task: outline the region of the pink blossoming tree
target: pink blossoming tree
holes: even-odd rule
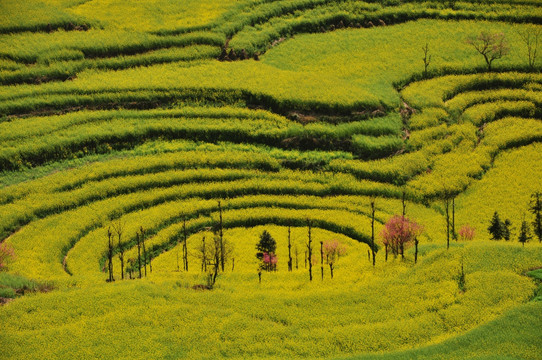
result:
[[[335,240],[330,240],[323,243],[323,251],[326,261],[330,268],[331,278],[333,278],[333,271],[335,265],[339,259],[339,257],[345,255],[347,251],[347,249],[345,245],[334,239]]]
[[[414,221],[407,218],[406,216],[394,215],[385,225],[380,234],[386,253],[386,261],[390,250],[395,257],[400,254],[404,259],[404,249],[413,243],[415,244],[416,248],[418,243],[417,238],[423,231],[423,227]],[[416,261],[417,259],[417,250],[416,252]]]

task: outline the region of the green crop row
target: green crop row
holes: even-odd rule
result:
[[[183,138],[207,142],[228,141],[238,143],[251,142],[289,148],[341,150],[349,151],[360,157],[380,157],[391,154],[403,142],[396,136],[400,126],[400,119],[396,115],[380,122],[380,119],[334,125],[317,123],[304,126],[290,122],[284,118],[274,117],[272,121],[267,120],[270,116],[235,119],[195,117],[186,118],[181,115],[173,118],[166,116],[155,117],[141,116],[134,118],[129,117],[130,112],[124,114],[113,112],[121,117],[110,116],[106,119],[83,113],[81,117],[70,114],[60,118],[67,118],[66,122],[48,121],[36,126],[33,134],[21,134],[22,129],[28,126],[26,118],[2,124],[8,136],[3,141],[3,149],[0,153],[0,168],[4,170],[12,170],[27,166],[34,166],[56,160],[62,159],[93,152],[106,152],[113,148],[121,148],[132,147],[153,138],[168,139],[176,139]],[[386,137],[374,138],[358,134],[396,134]],[[352,146],[348,141],[352,137]],[[36,120],[28,120],[30,124]],[[161,112],[151,112],[156,115]]]
[[[48,31],[49,29],[64,28],[70,24],[85,25],[89,26],[89,23],[81,17],[69,13],[58,7],[43,1],[29,0],[23,2],[14,0],[3,0],[0,6],[0,33],[7,33],[29,31]]]
[[[530,87],[532,83],[538,83],[542,82],[542,75],[534,73],[533,74],[527,73],[510,72],[506,73],[494,73],[463,75],[450,75],[414,83],[405,88],[402,92],[403,98],[412,106],[419,109],[430,107],[437,107],[446,108],[448,100],[453,108],[464,108],[473,101],[482,101],[483,98],[488,98],[502,97],[506,98],[507,94],[514,95],[507,90],[500,92],[494,89],[505,88],[520,89],[524,87]],[[463,93],[467,93],[466,97],[473,96],[473,100],[465,102],[463,97],[458,98],[457,103],[452,99]],[[469,94],[474,91],[482,91],[484,90],[491,90],[488,92],[483,92],[479,95]]]
[[[231,39],[230,46],[239,52],[243,48],[250,54],[267,51],[271,46],[273,41],[289,37],[298,33],[308,33],[332,30],[336,27],[367,27],[369,23],[375,26],[380,26],[382,21],[386,24],[394,24],[421,19],[468,20],[482,20],[514,22],[523,23],[527,22],[542,23],[542,17],[536,12],[534,7],[524,6],[511,8],[507,5],[473,5],[450,8],[437,8],[429,7],[425,4],[409,3],[389,7],[378,3],[371,3],[346,1],[327,4],[323,4],[303,12],[299,11],[291,15],[282,15],[268,19],[265,23],[257,23],[251,26],[246,26]]]
[[[500,118],[511,116],[515,116],[525,118],[533,117],[538,107],[533,103],[529,101],[496,101],[498,102],[485,103],[469,107],[463,114],[461,118],[464,121],[468,121],[478,126],[482,125],[488,122],[494,121]]]
[[[151,51],[141,54],[105,58],[83,59],[83,53],[80,54],[80,58],[71,60],[55,58],[53,63],[49,64],[42,64],[26,66],[22,65],[13,71],[6,71],[0,72],[0,84],[5,85],[10,85],[26,83],[38,83],[56,80],[64,81],[73,78],[80,72],[88,69],[117,70],[140,66],[147,66],[155,64],[167,63],[183,61],[193,61],[218,57],[220,50],[217,46],[201,45],[194,45],[183,47],[175,47]],[[58,55],[68,52],[75,55],[79,53],[65,50],[61,50]]]
[[[118,177],[103,180],[96,183],[91,182],[83,184],[79,187],[54,192],[46,184],[43,192],[35,190],[26,194],[27,189],[24,185],[17,198],[8,198],[0,208],[2,227],[4,236],[35,218],[41,218],[99,201],[107,197],[122,196],[137,196],[138,192],[155,192],[157,199],[142,201],[133,205],[139,208],[176,198],[204,197],[230,197],[256,193],[269,194],[290,194],[328,196],[340,194],[349,195],[368,195],[372,194],[387,197],[398,197],[401,190],[391,185],[357,180],[351,176],[338,174],[332,175],[320,175],[308,173],[284,171],[276,174],[261,174],[245,170],[188,170],[184,172],[172,171],[150,175],[131,175],[123,179]],[[11,186],[8,193],[16,192],[17,186]],[[41,183],[46,179],[35,181]]]
[[[444,103],[445,104],[449,112],[462,112],[469,107],[477,104],[500,100],[501,101],[516,101],[520,100],[525,101],[531,101],[536,104],[542,104],[542,92],[536,90],[528,89],[523,88],[515,89],[498,89],[466,92],[459,94]],[[530,83],[526,85],[530,86],[537,83]]]
[[[85,58],[97,58],[139,54],[166,48],[199,45],[222,46],[225,40],[220,34],[208,32],[196,32],[178,36],[164,37],[150,34],[115,30],[93,30],[85,32],[72,32],[36,33],[25,33],[0,36],[1,57],[25,63],[51,64],[57,61],[78,60]]]

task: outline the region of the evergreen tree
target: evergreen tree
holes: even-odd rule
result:
[[[260,240],[257,245],[256,248],[258,252],[257,251],[256,257],[260,260],[262,260],[264,256],[264,253],[273,254],[275,254],[276,250],[276,242],[270,234],[265,230],[264,230],[260,236]]]
[[[522,223],[520,232],[518,240],[519,240],[519,242],[523,244],[523,247],[527,241],[528,242],[531,238],[530,231],[529,227],[528,222],[524,220]]]
[[[504,222],[503,227],[503,231],[502,235],[505,240],[508,241],[510,240],[511,234],[511,221],[508,219],[507,218]]]
[[[491,220],[490,225],[488,228],[488,230],[491,235],[493,240],[499,240],[503,239],[504,225],[500,219],[497,211],[496,210]]]
[[[533,224],[534,233],[538,238],[539,242],[542,242],[542,194],[536,191],[531,197],[530,210],[533,214],[535,218],[532,224]]]

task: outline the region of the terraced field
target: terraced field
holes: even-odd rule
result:
[[[542,6],[537,0],[461,1],[246,0],[206,1],[35,0],[22,2],[4,0],[0,4],[0,239],[15,255],[0,274],[0,298],[16,298],[0,307],[0,359],[151,358],[179,359],[254,358],[540,359],[542,349],[540,281],[542,246],[535,235],[524,247],[518,241],[522,220],[533,221],[529,206],[533,192],[542,192],[542,80],[540,58],[530,62],[523,34],[542,34]],[[409,247],[403,257],[388,256],[379,235],[388,219],[403,212],[423,226],[418,252]],[[218,223],[231,252],[212,290],[203,290],[208,275],[201,257],[201,245],[219,235]],[[492,71],[466,39],[482,32],[505,34],[511,52],[493,63]],[[257,242],[265,229],[277,240],[277,271],[258,275]],[[474,241],[448,240],[445,213],[453,199],[454,229],[469,223],[477,231]],[[335,266],[333,279],[320,254],[320,243],[336,239],[347,248]],[[512,222],[510,241],[491,241],[487,229],[494,211]],[[47,293],[15,294],[9,284],[30,280]],[[122,236],[115,240],[111,266],[108,262],[108,230],[122,224]],[[313,250],[312,282],[308,274],[307,241],[311,235]],[[143,227],[146,246],[143,264],[138,264],[138,244]],[[423,45],[427,45],[431,60],[424,70]],[[289,239],[293,256],[292,271],[288,271]],[[110,265],[115,282],[106,281]],[[373,200],[375,241],[372,236]]]

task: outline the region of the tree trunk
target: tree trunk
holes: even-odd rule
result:
[[[386,244],[385,247],[385,260],[387,263],[388,259],[388,244]]]
[[[320,248],[321,258],[321,278],[323,282],[324,276],[324,271],[323,254],[323,241],[320,241],[321,249]]]
[[[451,226],[452,238],[457,241],[458,240],[457,235],[455,229],[455,196],[452,200],[452,221]]]
[[[292,227],[288,226],[288,258],[289,256],[288,265],[288,271],[292,272],[292,264],[291,247],[291,228]]]
[[[416,236],[415,241],[415,264],[417,263],[418,253],[418,244],[419,242]]]
[[[145,239],[144,232],[143,228],[141,228],[142,240],[143,255],[144,265],[143,263],[144,269],[144,274],[146,278],[147,276],[147,255],[145,243]]]
[[[109,230],[108,232],[108,258],[109,262],[108,266],[109,272],[109,282],[110,282],[114,281],[113,268],[113,251],[112,234]]]
[[[121,279],[124,280],[124,255],[120,256],[120,255],[119,253],[119,257],[121,264]]]
[[[376,262],[375,261],[375,234],[374,230],[375,214],[375,201],[376,200],[372,199],[371,204],[371,242],[372,242],[371,246],[373,263],[373,267],[375,267]],[[403,204],[403,211],[405,210],[405,206]]]
[[[205,236],[203,236],[202,241],[202,271],[208,272],[207,271],[207,266],[206,251],[205,240]]]
[[[140,236],[139,232],[136,234],[137,238],[138,258],[138,262],[139,278],[140,279],[142,278],[141,263],[141,245]]]
[[[121,238],[122,232],[119,228],[118,237],[118,244],[119,254],[119,258],[121,265],[121,279],[124,280],[124,250],[122,247],[121,242]]]
[[[402,193],[402,216],[405,217],[406,215],[406,193],[404,190]]]
[[[447,235],[446,233],[447,239],[447,249],[449,249],[450,245],[450,225],[449,206],[449,199],[448,194],[445,201],[446,223],[447,230],[446,228]]]
[[[218,201],[219,213],[219,225],[220,245],[220,262],[222,271],[224,271],[225,265],[225,252],[223,240],[223,223],[222,210],[221,203],[222,202]]]
[[[185,271],[188,271],[188,260],[187,255],[188,257],[187,250],[187,238],[186,223],[186,219],[184,219],[183,222],[183,232],[184,236],[183,249],[183,266]]]
[[[312,247],[311,228],[311,223],[309,219],[308,224],[308,256],[309,276],[311,282],[312,280]]]
[[[331,263],[329,264],[330,268],[331,279],[333,279],[333,263]]]

